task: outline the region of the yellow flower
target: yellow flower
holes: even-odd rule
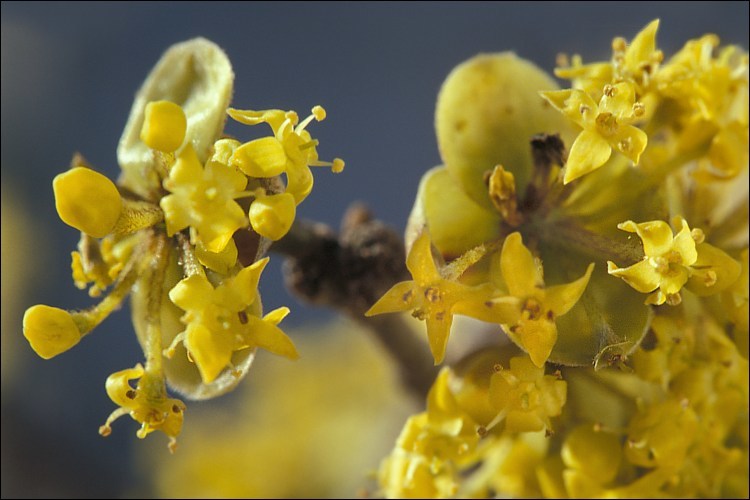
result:
[[[164,180],[164,188],[173,193],[161,199],[160,205],[164,213],[169,237],[189,226],[193,228],[197,234],[195,239],[199,239],[208,251],[218,253],[225,249],[235,231],[248,225],[244,212],[234,198],[241,194],[247,183],[247,178],[232,168],[216,162],[208,162],[204,169],[191,145],[187,145],[183,150],[174,166],[170,170],[168,178]]]
[[[529,353],[531,359],[536,366],[542,367],[548,358],[557,339],[556,318],[565,314],[574,306],[584,292],[594,267],[593,262],[589,265],[584,276],[571,283],[545,288],[541,264],[524,245],[520,233],[516,232],[509,235],[505,240],[499,260],[499,268],[510,296],[517,298],[520,305],[520,317],[516,323],[506,329],[510,337]]]
[[[651,22],[638,33],[628,45],[623,38],[614,38],[613,43],[613,56],[614,82],[627,81],[633,82],[641,95],[649,85],[651,78],[657,71],[664,57],[662,51],[656,49],[656,35],[660,21],[657,19]]]
[[[683,218],[680,231],[674,236],[671,229],[665,221],[653,221],[637,224],[631,220],[618,224],[618,228],[625,231],[637,233],[643,243],[645,256],[643,260],[627,268],[618,268],[613,262],[608,261],[608,274],[620,277],[641,293],[654,292],[658,287],[659,291],[649,296],[646,303],[659,305],[664,303],[669,297],[677,295],[689,277],[688,267],[695,263],[697,256],[694,240],[687,223]],[[678,300],[674,297],[671,301]]]
[[[483,319],[493,311],[505,318],[513,318],[514,303],[498,302],[497,307],[492,303],[486,303],[490,293],[487,287],[471,287],[444,278],[436,266],[432,254],[429,234],[425,231],[413,244],[408,256],[406,264],[414,280],[397,283],[366,312],[366,316],[402,311],[413,310],[413,316],[426,321],[429,344],[436,365],[443,361],[455,310],[460,303],[460,313]]]
[[[120,407],[108,417],[104,425],[100,427],[99,432],[102,436],[108,436],[111,432],[111,422],[128,413],[136,421],[142,424],[137,433],[138,437],[142,439],[155,430],[159,430],[165,433],[170,439],[168,446],[171,452],[175,450],[177,437],[181,431],[185,406],[180,400],[167,397],[163,379],[145,372],[141,364],[137,364],[134,368],[124,370],[114,373],[107,378],[106,385],[106,391],[111,400]],[[128,381],[140,379],[134,390]]]
[[[540,92],[543,97],[571,120],[583,128],[572,144],[566,166],[564,180],[566,184],[604,165],[610,157],[613,147],[636,164],[645,148],[648,140],[646,133],[631,124],[644,114],[643,106],[636,102],[634,85],[624,82],[614,85],[608,85],[604,88],[603,95],[598,105],[589,94],[581,90],[571,89],[556,91]]]
[[[298,205],[309,195],[313,185],[313,177],[309,166],[322,166],[331,167],[334,173],[341,172],[345,166],[343,160],[337,158],[332,162],[319,161],[317,150],[318,141],[313,139],[306,128],[312,120],[321,121],[326,118],[326,111],[320,106],[315,106],[312,110],[312,114],[298,124],[298,116],[294,111],[270,110],[260,111],[229,109],[228,114],[234,119],[249,126],[267,122],[272,129],[274,136],[254,140],[244,144],[235,151],[231,159],[231,164],[237,167],[249,176],[260,178],[273,177],[285,172],[287,176],[286,192],[293,196]]]
[[[427,403],[427,411],[413,416],[408,419],[391,453],[381,464],[378,478],[386,496],[390,498],[406,498],[447,497],[455,495],[458,488],[458,468],[472,460],[474,451],[479,441],[476,424],[467,413],[460,408],[450,387],[452,374],[449,368],[443,368],[429,392]]]
[[[544,375],[544,368],[535,366],[530,358],[523,356],[510,359],[510,369],[501,369],[491,376],[489,397],[490,402],[499,412],[496,418],[486,427],[490,429],[504,419],[506,431],[514,432],[531,432],[551,429],[550,418],[560,415],[567,398],[567,383],[552,375]]]
[[[669,399],[642,409],[632,418],[628,430],[628,440],[625,450],[625,456],[633,464],[642,467],[669,466],[680,466],[695,436],[699,423],[698,418],[686,400],[680,401]]]
[[[79,250],[71,253],[72,260],[71,264],[72,274],[76,288],[85,289],[89,283],[93,283],[89,290],[89,296],[97,297],[116,280],[140,239],[137,235],[116,240],[113,236],[109,235],[100,241],[83,234],[78,246]]]
[[[269,258],[265,258],[241,270],[235,277],[225,279],[216,289],[204,275],[197,274],[181,280],[168,294],[172,302],[185,311],[181,321],[187,325],[186,330],[177,336],[168,352],[180,341],[184,341],[189,354],[198,367],[204,383],[211,383],[230,364],[233,352],[248,348],[262,348],[291,359],[296,359],[298,354],[292,342],[277,325],[290,311],[284,307],[275,310],[260,318],[248,309],[258,298],[257,288],[260,275]]]
[[[555,75],[561,78],[571,80],[575,89],[582,90],[597,99],[601,98],[603,89],[609,84],[624,82],[632,83],[637,90],[638,95],[642,95],[647,90],[663,59],[663,53],[656,49],[655,37],[659,24],[658,19],[651,22],[638,33],[629,44],[621,37],[615,38],[612,43],[613,54],[610,62],[583,64],[580,55],[574,55],[570,64],[567,57],[563,55],[560,67],[555,69]]]
[[[676,306],[681,300],[680,291],[690,278],[689,288],[698,295],[707,295],[720,292],[732,284],[740,276],[741,266],[721,250],[703,242],[703,233],[699,230],[691,231],[686,221],[680,217],[676,217],[676,225],[681,226],[679,231],[675,236],[667,223],[659,220],[637,224],[630,220],[617,225],[624,231],[637,233],[642,240],[645,256],[640,262],[626,268],[618,268],[615,263],[608,261],[608,274],[620,277],[633,288],[642,293],[650,293],[646,300],[646,304],[660,305],[666,302]],[[701,243],[697,247],[696,240]]]

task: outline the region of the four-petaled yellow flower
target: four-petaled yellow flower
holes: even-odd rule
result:
[[[604,165],[610,157],[613,148],[622,153],[636,164],[645,148],[648,140],[646,133],[631,124],[644,114],[644,106],[636,101],[634,85],[628,82],[605,86],[602,97],[598,105],[591,96],[582,90],[572,89],[542,92],[541,95],[551,104],[583,129],[572,144],[566,166],[564,180],[566,184]]]
[[[311,192],[313,185],[313,177],[309,166],[320,166],[331,167],[334,173],[342,172],[344,165],[343,160],[337,158],[332,162],[319,161],[317,150],[318,141],[312,138],[306,128],[312,120],[321,121],[326,118],[326,112],[320,105],[312,108],[312,114],[298,124],[298,115],[292,111],[285,112],[277,109],[260,111],[229,109],[228,113],[233,119],[248,125],[267,123],[272,129],[274,136],[257,139],[244,144],[237,149],[232,156],[231,163],[250,176],[258,178],[267,178],[286,173],[287,179],[286,192],[293,196],[297,204],[301,203]]]
[[[204,275],[198,274],[183,279],[170,291],[169,296],[174,304],[186,311],[181,320],[188,326],[185,331],[177,336],[167,354],[171,353],[174,346],[182,340],[190,356],[196,364],[205,383],[213,382],[227,366],[231,366],[231,359],[234,352],[242,349],[259,347],[291,359],[296,359],[298,354],[292,342],[277,325],[290,311],[285,307],[279,308],[260,318],[249,308],[256,304],[259,277],[269,258],[265,258],[241,270],[235,277],[225,279],[216,289]]]
[[[173,453],[176,445],[176,438],[180,434],[183,422],[184,403],[177,399],[167,397],[163,378],[145,372],[140,362],[133,368],[120,371],[108,376],[106,383],[106,391],[111,400],[120,406],[108,418],[104,425],[100,427],[99,432],[102,436],[108,436],[111,432],[111,426],[112,422],[123,415],[128,414],[143,426],[138,430],[137,436],[142,439],[155,430],[163,431],[170,439],[169,448]],[[140,379],[135,390],[128,382],[136,379]]]
[[[513,432],[530,432],[544,430],[551,430],[550,418],[560,415],[567,398],[567,383],[555,376],[544,374],[544,368],[536,366],[529,357],[515,357],[510,360],[510,369],[501,369],[491,376],[489,394],[489,401],[499,412],[497,417],[487,426],[488,430],[504,420],[506,430]]]
[[[681,217],[675,217],[674,224],[681,228],[675,236],[667,223],[659,220],[637,224],[631,220],[618,224],[618,228],[630,232],[635,232],[642,239],[645,256],[640,262],[626,268],[619,268],[613,262],[608,261],[608,274],[620,277],[632,287],[642,293],[650,293],[645,302],[647,304],[661,305],[666,302],[673,305],[681,303],[680,289],[684,286],[698,296],[713,295],[723,291],[736,282],[741,272],[741,264],[718,248],[704,242],[705,236],[700,229],[690,230],[687,222]]]
[[[247,177],[232,168],[210,160],[203,168],[192,146],[188,145],[183,150],[164,182],[164,187],[173,194],[161,198],[160,205],[165,215],[168,237],[190,226],[196,232],[194,240],[200,240],[208,251],[218,253],[225,249],[235,231],[248,224],[244,211],[233,198],[241,194],[247,183]]]
[[[557,317],[566,314],[577,302],[585,290],[594,267],[592,262],[582,277],[570,283],[545,288],[541,264],[524,245],[520,233],[516,232],[509,235],[505,240],[499,259],[500,272],[510,295],[518,300],[520,307],[520,316],[516,323],[506,329],[509,336],[527,352],[536,366],[541,367],[547,360],[557,340],[557,327],[555,321]]]
[[[642,293],[650,293],[645,304],[661,305],[665,302],[679,303],[679,292],[690,276],[689,267],[695,263],[698,257],[695,240],[685,219],[680,219],[680,230],[675,236],[667,223],[659,220],[637,224],[631,220],[618,224],[618,228],[630,232],[635,232],[642,239],[645,256],[640,262],[626,268],[619,268],[613,262],[608,261],[608,274],[620,277],[632,287]]]
[[[474,453],[479,441],[476,422],[461,408],[450,388],[452,373],[449,368],[443,368],[430,390],[427,400],[427,411],[410,417],[401,433],[391,454],[382,462],[379,472],[380,484],[387,484],[391,496],[407,498],[434,498],[451,497],[456,494],[458,485],[458,466],[470,458]]]
[[[430,238],[428,232],[423,232],[414,243],[408,255],[406,265],[413,277],[413,281],[404,281],[396,284],[377,301],[364,315],[369,316],[385,313],[413,310],[413,317],[426,320],[429,343],[436,365],[443,361],[454,313],[460,308],[460,313],[483,319],[487,314],[483,309],[492,305],[484,306],[490,293],[487,286],[470,287],[444,278],[436,266],[432,255]]]

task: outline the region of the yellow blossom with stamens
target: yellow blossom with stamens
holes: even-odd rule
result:
[[[490,294],[485,286],[472,287],[446,279],[442,276],[435,263],[432,254],[429,234],[424,231],[414,243],[408,255],[406,265],[414,280],[397,283],[378,300],[364,315],[369,316],[385,313],[413,310],[413,316],[426,321],[429,344],[436,365],[443,361],[455,310],[460,307],[460,313],[484,320],[489,316],[500,321],[512,320],[517,316],[515,302],[499,304],[499,308],[495,308],[493,303],[486,301]]]
[[[320,106],[314,106],[310,116],[298,124],[298,116],[294,111],[269,110],[260,111],[229,109],[228,113],[233,119],[248,125],[267,123],[272,129],[274,136],[254,140],[239,146],[232,156],[231,163],[250,176],[262,178],[273,177],[285,172],[287,176],[286,192],[294,197],[296,204],[301,203],[309,194],[313,185],[313,177],[309,166],[321,166],[330,167],[334,173],[342,172],[344,165],[343,160],[337,158],[332,162],[319,161],[317,150],[318,141],[312,138],[306,128],[312,120],[321,121],[327,116],[325,110]]]
[[[653,221],[637,224],[631,220],[618,224],[618,228],[625,231],[637,233],[643,243],[645,256],[643,260],[627,268],[619,268],[612,262],[608,260],[608,273],[621,278],[638,291],[644,293],[655,292],[647,298],[646,303],[658,305],[662,304],[672,297],[671,301],[677,300],[676,296],[689,278],[688,267],[695,263],[697,256],[696,246],[687,222],[682,218],[680,231],[675,236],[667,223],[663,221]]]
[[[557,340],[557,327],[554,319],[567,313],[581,297],[588,283],[595,265],[590,263],[583,277],[570,283],[545,288],[541,264],[524,245],[520,233],[515,232],[506,237],[499,259],[499,266],[502,277],[510,295],[518,299],[521,309],[520,318],[506,330],[512,339],[528,352],[534,364],[539,367],[543,366],[550,354]]]
[[[180,106],[170,101],[161,100],[148,103],[144,112],[145,116],[140,138],[146,145],[152,149],[167,153],[172,153],[180,147],[185,137],[187,126],[187,120],[184,112]]]
[[[638,33],[628,45],[623,38],[615,38],[613,42],[613,65],[615,82],[626,81],[634,83],[641,94],[648,86],[652,76],[656,73],[664,57],[662,51],[656,49],[656,35],[660,21],[656,19],[651,22]]]
[[[528,357],[515,357],[510,360],[510,369],[501,369],[493,374],[490,382],[489,397],[490,402],[499,412],[495,420],[487,426],[488,430],[504,419],[506,431],[514,432],[530,432],[544,430],[551,430],[551,418],[560,415],[567,398],[567,382],[551,375],[545,375],[543,367],[539,367]]]
[[[657,220],[637,224],[631,220],[618,224],[618,228],[628,232],[635,232],[642,239],[645,256],[640,262],[626,268],[618,268],[614,262],[608,261],[608,274],[620,277],[633,288],[642,293],[650,293],[646,300],[646,304],[660,305],[666,302],[676,306],[681,300],[680,291],[690,280],[689,287],[695,294],[708,295],[720,292],[732,284],[740,274],[741,268],[740,264],[719,249],[704,242],[702,232],[698,230],[691,230],[683,218],[675,217],[676,225],[681,228],[674,236],[672,230],[666,222]]]
[[[247,309],[258,299],[257,287],[260,275],[269,259],[265,258],[243,269],[235,277],[226,279],[215,288],[204,275],[196,274],[182,280],[170,291],[169,296],[173,303],[185,311],[181,321],[188,326],[183,333],[178,335],[168,351],[168,356],[177,342],[183,341],[191,357],[196,364],[205,383],[210,383],[226,368],[230,365],[233,352],[248,348],[262,348],[279,355],[296,360],[298,354],[292,342],[277,325],[289,312],[288,308],[279,308],[260,318]]]
[[[165,188],[173,194],[161,198],[160,205],[164,212],[168,235],[171,236],[189,226],[194,229],[198,238],[208,251],[217,253],[223,251],[236,230],[246,226],[248,222],[242,209],[234,198],[241,194],[247,183],[247,178],[233,168],[216,162],[208,162],[204,169],[192,147],[188,145],[182,152],[163,183]]]
[[[55,177],[53,181],[56,208],[59,216],[65,223],[95,238],[101,238],[110,233],[119,219],[122,209],[122,200],[117,188],[113,182],[103,175],[91,169],[83,167],[75,167]]]
[[[105,385],[108,397],[120,407],[109,416],[104,425],[100,427],[99,432],[102,436],[108,436],[111,432],[111,424],[118,418],[127,414],[141,424],[141,428],[135,434],[142,439],[155,430],[159,430],[165,433],[170,439],[168,446],[171,452],[175,451],[177,437],[181,432],[183,421],[183,413],[186,407],[183,402],[177,399],[167,397],[163,379],[155,377],[145,371],[140,363],[133,368],[124,370],[114,373],[108,377]],[[135,389],[130,385],[129,381],[140,379]]]
[[[610,157],[613,149],[617,150],[636,164],[645,148],[648,140],[646,133],[631,124],[644,114],[642,107],[636,101],[634,84],[623,82],[612,85],[608,85],[604,88],[602,97],[598,105],[590,95],[583,91],[575,89],[541,92],[542,96],[551,104],[583,129],[572,144],[566,166],[564,180],[565,184],[593,171],[605,164]]]

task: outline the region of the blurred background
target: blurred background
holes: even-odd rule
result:
[[[383,3],[359,2],[142,3],[2,2],[2,497],[247,496],[352,496],[368,490],[369,474],[392,446],[406,415],[422,408],[401,392],[387,358],[365,334],[326,311],[299,304],[283,289],[278,255],[265,272],[261,284],[265,307],[291,306],[293,312],[285,321],[304,359],[297,364],[262,353],[250,375],[235,393],[207,403],[190,403],[177,455],[170,456],[160,432],[139,442],[132,419],[119,420],[106,440],[96,432],[114,407],[103,389],[106,376],[143,360],[125,306],[71,351],[47,362],[35,356],[22,336],[21,322],[24,309],[39,302],[65,308],[86,308],[92,300],[71,284],[70,256],[79,234],[56,218],[51,179],[66,168],[76,150],[112,179],[118,177],[115,150],[136,90],[159,57],[171,44],[197,36],[207,37],[225,49],[235,68],[235,107],[295,109],[302,117],[316,103],[326,107],[328,119],[311,127],[322,159],[345,158],[345,173],[317,172],[315,191],[298,209],[298,216],[337,226],[346,207],[355,200],[364,201],[378,217],[402,232],[422,173],[440,162],[433,129],[433,104],[442,81],[453,67],[476,53],[513,50],[551,72],[558,52],[580,53],[586,62],[608,59],[613,36],[631,38],[653,18],[662,19],[657,42],[668,58],[688,40],[713,31],[726,43],[748,47],[748,2]],[[229,129],[242,138],[242,129]]]

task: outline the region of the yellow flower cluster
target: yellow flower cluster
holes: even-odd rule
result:
[[[566,399],[566,382],[559,379],[559,375],[544,375],[544,369],[536,367],[527,356],[511,357],[507,370],[498,364],[489,372],[485,366],[490,357],[480,360],[462,377],[447,367],[440,372],[428,396],[426,411],[409,418],[391,453],[381,464],[379,475],[381,486],[388,497],[405,498],[437,498],[474,496],[488,486],[484,482],[494,483],[512,479],[512,461],[517,460],[523,463],[526,445],[537,448],[539,436],[544,447],[544,434],[552,432],[551,417],[559,416]],[[476,473],[482,481],[462,482],[462,476],[484,463],[494,465]],[[544,456],[537,450],[532,455]]]
[[[427,335],[436,363],[451,359],[430,393],[426,412],[411,418],[381,470],[380,485],[384,496],[599,498],[747,497],[749,487],[748,398],[748,55],[737,47],[721,48],[715,34],[690,41],[670,59],[656,45],[657,19],[631,40],[613,39],[611,61],[583,65],[581,56],[563,57],[555,74],[572,81],[572,88],[559,90],[541,70],[509,53],[480,55],[457,66],[444,83],[437,100],[436,129],[443,163],[423,175],[407,228],[408,268],[415,280],[396,284],[367,314],[406,311],[427,322]],[[451,318],[457,314],[500,325],[499,346],[483,347],[466,357],[445,357],[447,337],[472,346]],[[433,421],[436,394],[449,394],[453,418],[464,418],[449,437]],[[469,443],[456,432],[467,427],[474,428],[482,439]]]
[[[305,129],[313,119],[322,120],[326,113],[316,105],[311,116],[298,125],[296,113],[276,110],[255,112],[228,109],[233,77],[227,57],[215,44],[200,38],[171,47],[158,63],[138,93],[117,154],[124,174],[116,184],[81,161],[52,181],[59,218],[82,233],[79,248],[71,257],[74,283],[96,297],[107,291],[100,303],[84,311],[67,311],[39,304],[28,309],[24,317],[24,335],[42,358],[51,358],[71,348],[131,295],[134,326],[146,358],[145,365],[115,373],[107,379],[106,392],[118,407],[99,431],[108,436],[113,421],[126,413],[142,425],[138,438],[160,429],[169,437],[171,451],[182,428],[184,404],[167,396],[167,384],[191,399],[211,398],[232,389],[246,373],[258,348],[296,360],[298,352],[278,325],[290,310],[283,306],[264,315],[257,285],[268,258],[262,258],[272,240],[279,240],[292,228],[297,206],[311,191],[312,177],[309,166],[330,166],[335,173],[344,169],[341,159],[328,163],[317,160],[316,142]],[[271,123],[274,136],[242,144],[235,139],[219,139],[227,113],[245,123]],[[286,172],[286,186],[278,177]],[[128,384],[137,378],[136,389]],[[201,68],[192,74],[194,64]]]

